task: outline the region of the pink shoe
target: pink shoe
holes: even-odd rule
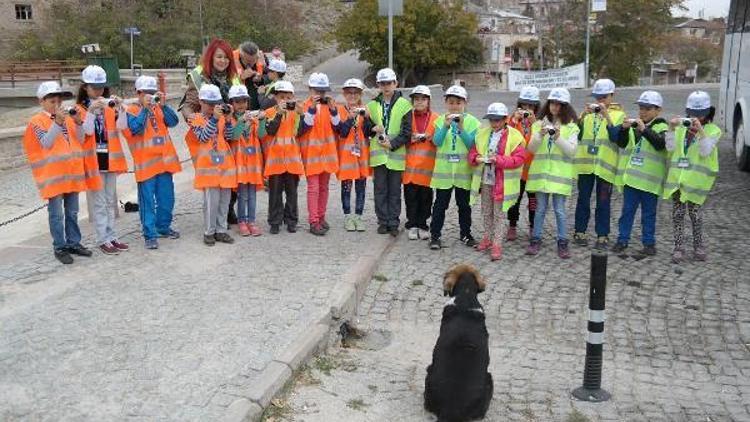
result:
[[[251,236],[255,237],[263,235],[262,234],[262,232],[260,228],[257,224],[253,223],[249,223],[248,226],[249,231]]]
[[[492,244],[488,237],[485,236],[476,247],[477,251],[482,252],[488,249],[492,246]]]
[[[517,228],[515,227],[509,227],[506,236],[506,240],[509,241],[515,241],[517,238]]]
[[[501,245],[495,244],[494,243],[491,247],[491,260],[494,261],[500,260],[502,256],[502,249]]]
[[[239,234],[244,237],[248,237],[251,233],[247,223],[243,222],[239,222],[238,224]]]

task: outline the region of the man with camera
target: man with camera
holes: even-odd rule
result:
[[[246,87],[250,96],[250,110],[257,110],[260,108],[258,88],[264,84],[264,77],[267,72],[266,59],[264,53],[260,51],[256,43],[251,41],[247,41],[240,44],[239,48],[233,51],[233,57],[236,69],[242,82]]]

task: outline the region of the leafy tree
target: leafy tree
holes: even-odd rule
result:
[[[431,70],[457,68],[482,62],[482,43],[476,36],[478,23],[475,15],[463,10],[463,1],[456,1],[447,4],[433,0],[410,0],[404,2],[404,16],[394,17],[394,65],[401,74],[401,81],[423,80]],[[375,67],[383,67],[387,65],[388,52],[387,39],[387,18],[378,16],[378,0],[359,0],[349,11],[340,17],[336,28],[335,35],[341,50],[357,49],[361,58]]]

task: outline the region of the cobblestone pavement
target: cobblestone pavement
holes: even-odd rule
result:
[[[735,171],[730,143],[725,138],[721,147],[722,172],[704,212],[710,256],[706,264],[671,265],[671,204],[660,203],[658,221],[658,256],[638,261],[632,257],[609,256],[603,378],[603,387],[613,394],[611,401],[597,405],[572,400],[569,392],[582,384],[588,302],[589,250],[573,247],[574,258],[567,262],[557,259],[553,244],[554,219],[547,215],[543,252],[534,258],[523,255],[529,236],[506,245],[502,261],[496,263],[459,243],[455,208],[447,216],[448,227],[443,236],[449,247],[438,252],[430,251],[423,242],[411,241],[402,236],[383,260],[358,309],[357,325],[369,335],[349,349],[330,347],[328,354],[315,360],[298,377],[290,393],[275,403],[277,419],[311,422],[358,421],[430,421],[435,419],[421,408],[424,377],[438,333],[443,303],[442,275],[452,264],[468,262],[478,267],[490,282],[487,291],[479,296],[487,315],[495,393],[486,421],[749,421],[750,417],[750,263],[747,257],[750,241],[745,210],[750,209],[750,175]],[[613,235],[617,234],[616,222],[621,206],[621,195],[616,194],[613,209]],[[479,237],[482,225],[477,208],[474,213],[474,234]],[[636,224],[631,250],[639,247],[640,226]],[[574,202],[568,201],[570,233]],[[524,232],[528,222],[518,224]]]

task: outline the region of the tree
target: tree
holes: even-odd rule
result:
[[[697,74],[698,78],[703,79],[710,76],[716,76],[721,65],[722,55],[722,46],[715,44],[708,40],[698,39],[685,36],[677,32],[672,32],[664,35],[661,41],[662,46],[660,51],[664,53],[664,57],[672,58],[681,63],[692,66],[693,63],[697,65]]]
[[[404,2],[404,15],[394,18],[394,65],[400,74],[403,82],[424,80],[428,73],[432,70],[458,68],[482,62],[482,44],[476,35],[478,23],[475,15],[463,10],[463,1],[455,1],[447,5],[434,0],[410,0]],[[378,15],[378,0],[359,0],[350,11],[340,17],[336,28],[335,35],[341,50],[357,49],[361,58],[378,68],[387,66],[388,51],[387,46],[387,19]]]
[[[681,7],[684,0],[620,0],[607,2],[607,11],[597,15],[596,24],[592,26],[590,53],[590,77],[609,77],[619,84],[632,84],[636,82],[642,68],[648,64],[652,57],[652,51],[659,47],[659,39],[672,25],[672,8]],[[569,63],[579,63],[584,61],[586,24],[588,0],[567,0],[560,10],[559,22],[563,28],[561,47],[564,59]]]

